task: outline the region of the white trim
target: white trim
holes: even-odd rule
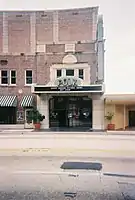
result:
[[[55,64],[49,67],[56,69],[79,69],[80,68],[81,69],[88,68],[91,66],[87,63],[76,63],[72,64]]]
[[[95,43],[95,40],[82,40],[80,41],[83,45],[83,43],[87,44],[85,43],[90,43],[91,44]],[[70,41],[66,41],[62,40],[64,41],[58,41],[57,44],[69,44],[69,42]],[[71,41],[70,42],[72,44],[78,44],[78,40],[73,40]],[[51,44],[54,42],[50,41],[46,41],[45,43],[47,44]],[[44,42],[40,41],[37,41],[37,44],[44,44]]]
[[[86,87],[91,86],[91,87],[94,86],[92,87],[97,86],[102,86],[103,89],[103,84],[90,84],[92,85],[87,84],[82,86],[88,86]],[[48,87],[48,84],[44,85],[40,85],[34,84],[33,87]],[[56,87],[56,85],[53,86]],[[79,79],[78,76],[77,78]],[[82,79],[81,80],[82,82]]]
[[[56,94],[60,93],[58,94],[62,93],[63,94],[68,93],[66,94],[74,93],[72,94],[77,93],[89,93],[87,94],[92,93],[101,93],[104,91],[42,91],[44,92],[40,91],[41,92],[37,91],[39,92],[34,92],[36,95],[36,93],[49,94],[55,94],[56,92]]]
[[[66,76],[66,69],[73,69],[74,71],[74,76],[79,77],[78,69],[79,71],[79,69],[83,69],[84,70],[83,74],[84,72],[83,77],[83,81],[85,84],[89,84],[91,83],[90,76],[90,70],[91,66],[87,63],[78,63],[80,64],[76,63],[78,64],[74,63],[76,64],[55,64],[51,66],[50,67],[50,81],[53,82],[56,78],[57,80],[57,73],[56,71],[60,69],[62,70],[62,76]]]
[[[79,79],[78,69],[74,69],[74,77],[78,77]]]
[[[32,69],[26,69],[25,72],[25,86],[32,86],[33,82],[33,73]],[[32,83],[31,84],[27,84],[26,81],[26,71],[32,71]]]
[[[68,43],[66,44],[65,45],[65,52],[75,52],[75,44]]]
[[[9,73],[9,85],[14,86],[18,85],[17,84],[16,82],[16,84],[12,84],[11,81],[11,71],[15,71],[16,75],[15,73],[16,77],[15,75],[16,81],[17,83],[17,71],[15,69],[11,69]]]
[[[62,75],[63,77],[66,76],[66,69],[64,69],[66,68],[62,69]]]

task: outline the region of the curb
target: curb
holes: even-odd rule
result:
[[[97,139],[106,140],[106,139],[108,140],[113,139],[130,140],[135,140],[135,135],[119,135],[113,134],[115,135],[110,134],[102,135],[92,134],[94,135],[86,134],[71,134],[73,135],[67,134],[55,134],[57,133],[53,134],[48,134],[49,133],[40,135],[36,134],[13,134],[9,135],[11,134],[6,134],[0,135],[0,139],[43,139],[41,138],[46,139],[46,138],[53,139],[74,139],[72,138],[77,139]]]

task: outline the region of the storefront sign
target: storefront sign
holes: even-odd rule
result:
[[[65,91],[71,91],[73,91],[71,92],[76,91],[80,92],[78,91],[85,92],[103,92],[103,90],[102,86],[96,85],[92,85],[94,86],[84,86],[70,87],[70,89],[66,89],[66,90],[63,88],[63,89],[60,87],[61,88],[57,87],[53,86],[55,87],[44,87],[46,86],[40,87],[35,87],[34,90],[35,93],[46,92],[44,93],[49,92]]]
[[[77,86],[81,85],[81,81],[78,79],[74,77],[61,77],[57,79],[56,82],[57,87],[61,90],[70,90],[72,87],[72,89],[77,87]]]

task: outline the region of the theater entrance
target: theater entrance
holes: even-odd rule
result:
[[[83,96],[85,97],[69,96],[53,96],[49,101],[49,122],[50,128],[55,127],[68,128],[83,127],[92,128],[92,101],[90,98]]]

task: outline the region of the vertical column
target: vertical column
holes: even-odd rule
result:
[[[96,41],[97,27],[97,23],[98,17],[97,19],[98,13],[98,11],[96,7],[93,11],[92,16],[92,40],[95,41]]]
[[[7,12],[3,12],[3,53],[8,53],[8,16]]]
[[[40,102],[41,104],[40,99],[41,99],[39,95],[36,95],[37,99],[37,110],[41,111],[40,110]]]
[[[74,69],[74,75],[75,77],[79,77],[79,74],[78,69]]]
[[[97,35],[97,46],[98,62],[98,81],[104,81],[104,30],[103,23],[103,19],[102,14],[100,17],[99,15],[98,23],[98,27],[97,32],[98,30]]]
[[[93,125],[92,129],[93,127],[93,130],[104,130],[104,100],[98,99],[95,100],[94,98],[93,103],[93,119],[92,121]]]
[[[124,124],[123,122],[124,126],[123,128],[125,131],[126,123],[126,107],[124,103]]]
[[[30,19],[30,42],[31,52],[33,55],[36,51],[36,14],[34,11],[32,14],[31,12]]]
[[[43,115],[45,116],[45,118],[41,123],[41,128],[44,129],[48,129],[49,127],[49,98],[47,94],[45,95],[46,94],[42,94],[40,97],[40,105],[36,106],[39,108],[39,112]]]
[[[58,38],[58,31],[59,33],[58,26],[58,11],[54,11],[53,14],[53,41],[54,43],[58,43],[59,39]]]

